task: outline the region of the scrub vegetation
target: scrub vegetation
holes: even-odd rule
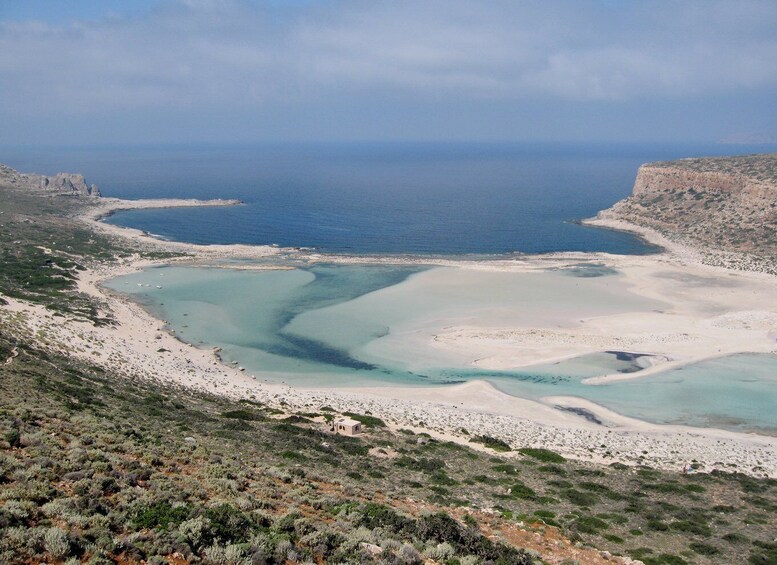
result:
[[[323,412],[292,414],[250,400],[241,402],[113,377],[101,370],[42,352],[31,345],[16,343],[5,326],[0,334],[0,358],[16,357],[0,370],[0,561],[28,560],[158,562],[170,559],[265,563],[418,563],[427,558],[436,563],[533,563],[536,555],[517,548],[525,540],[517,532],[561,535],[581,544],[640,559],[645,563],[774,563],[777,481],[722,473],[675,474],[646,468],[585,464],[552,457],[552,452],[490,453],[407,431],[393,432],[378,424],[357,438],[333,435],[313,419]]]
[[[664,162],[650,163],[651,166],[680,169],[697,172],[710,173],[720,173],[730,175],[737,175],[768,183],[777,183],[777,153],[770,154],[759,154],[728,157],[710,157],[690,158]]]
[[[126,257],[139,252],[150,258],[168,255],[130,248],[123,242],[112,241],[87,229],[72,217],[86,204],[82,199],[73,196],[51,195],[5,186],[0,175],[0,281],[0,294],[33,302],[44,306],[52,311],[102,324],[111,323],[110,318],[101,312],[101,305],[77,291],[76,284],[79,272],[85,270],[85,265],[116,261],[116,257]]]

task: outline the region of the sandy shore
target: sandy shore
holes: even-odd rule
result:
[[[162,329],[164,325],[126,297],[105,290],[99,282],[155,263],[136,256],[107,266],[95,266],[81,275],[78,288],[101,302],[118,324],[98,328],[89,323],[55,317],[43,308],[13,299],[0,312],[0,321],[55,350],[100,364],[128,378],[150,379],[239,398],[251,398],[290,410],[318,410],[322,405],[380,416],[395,428],[409,428],[467,444],[467,434],[484,434],[505,440],[516,448],[528,446],[544,447],[578,459],[609,463],[643,464],[679,471],[691,460],[702,462],[704,470],[720,469],[777,477],[777,438],[709,429],[655,425],[624,417],[579,398],[552,398],[545,404],[509,396],[482,381],[432,389],[387,387],[325,390],[304,389],[261,382],[261,378],[220,363],[214,351],[200,349],[184,343]],[[435,347],[469,349],[484,367],[513,367],[543,359],[608,348],[665,352],[670,362],[684,362],[739,351],[774,351],[777,322],[774,299],[776,279],[767,275],[737,273],[696,263],[693,250],[666,245],[667,252],[646,257],[575,254],[517,258],[479,263],[438,260],[446,265],[464,269],[539,270],[586,260],[601,262],[620,270],[633,291],[665,301],[672,307],[662,312],[649,312],[636,321],[626,316],[584,320],[580,326],[568,328],[533,328],[455,327],[434,336]],[[267,247],[235,246],[201,246],[156,240],[142,233],[98,222],[112,210],[126,209],[126,202],[109,199],[86,211],[83,220],[95,229],[117,238],[130,238],[156,250],[185,254],[187,261],[212,261],[217,258],[258,258],[286,252],[304,261],[318,261],[320,256]],[[157,201],[135,201],[134,207],[157,207]],[[164,201],[173,205],[202,205],[191,201]],[[365,259],[340,258],[341,262],[370,261]],[[713,295],[699,287],[718,289]],[[524,351],[518,350],[519,344],[530,344]],[[392,262],[377,257],[373,262]]]
[[[242,205],[239,200],[157,199],[122,200],[122,199],[101,197],[87,205],[79,218],[95,231],[118,240],[131,240],[135,245],[148,250],[188,255],[189,260],[196,259],[201,262],[210,260],[243,259],[263,258],[279,253],[279,249],[274,246],[230,245],[198,245],[174,241],[164,240],[140,230],[111,225],[102,221],[116,212],[128,210],[194,207],[213,207]],[[132,271],[126,271],[127,264],[120,266],[119,274]],[[142,261],[134,265],[139,269],[146,265]],[[133,262],[139,261],[140,257],[134,257]],[[108,274],[104,278],[109,278],[116,275]]]
[[[655,301],[656,308],[644,308],[624,313],[592,315],[561,323],[554,319],[540,320],[524,326],[495,327],[482,320],[473,326],[460,325],[447,327],[434,335],[434,347],[454,352],[458,357],[472,359],[472,365],[489,370],[509,370],[542,363],[549,363],[585,354],[608,350],[654,355],[652,365],[636,373],[608,375],[587,380],[589,384],[642,377],[661,371],[719,357],[740,353],[777,353],[777,279],[769,275],[736,272],[695,264],[682,264],[666,257],[605,257],[604,263],[620,271],[619,281],[634,295]]]

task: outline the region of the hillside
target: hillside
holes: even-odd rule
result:
[[[639,168],[632,195],[601,214],[600,217],[624,220],[639,226],[655,229],[670,238],[709,251],[745,253],[761,259],[761,264],[773,264],[777,254],[777,153],[736,157],[696,158],[646,164]]]

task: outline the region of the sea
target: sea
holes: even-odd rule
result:
[[[658,250],[632,234],[579,224],[629,194],[640,163],[686,157],[758,153],[771,148],[755,146],[579,143],[575,144],[467,143],[280,144],[39,148],[0,148],[0,161],[22,171],[52,174],[60,171],[81,172],[107,196],[126,198],[238,198],[244,204],[233,207],[144,210],[115,213],[107,222],[140,229],[160,238],[203,244],[240,243],[311,249],[325,258],[316,265],[290,262],[291,270],[251,271],[165,267],[115,279],[108,284],[140,301],[183,339],[201,347],[220,347],[225,361],[238,363],[257,379],[313,387],[358,386],[439,386],[483,378],[507,393],[534,399],[566,395],[584,397],[625,415],[657,422],[777,434],[777,357],[765,355],[732,356],[642,378],[599,386],[582,384],[586,377],[639,370],[641,357],[630,352],[609,351],[519,371],[484,371],[453,363],[414,342],[411,336],[442,317],[471,324],[473,312],[487,310],[497,321],[501,305],[530,314],[538,309],[586,315],[586,306],[614,313],[654,307],[618,291],[618,273],[588,265],[566,272],[480,281],[447,284],[445,272],[413,264],[382,266],[327,264],[325,254],[463,257],[485,259],[515,255],[570,251],[648,254]],[[424,277],[434,279],[422,293],[406,293],[407,285]]]
[[[592,216],[630,194],[638,166],[646,162],[704,155],[763,152],[763,146],[572,143],[353,143],[319,144],[285,144],[38,148],[0,148],[0,161],[21,171],[53,174],[60,171],[81,172],[107,196],[126,198],[226,198],[243,200],[244,205],[227,209],[200,208],[119,212],[108,220],[112,224],[137,228],[162,238],[201,244],[241,243],[313,248],[324,253],[379,254],[491,255],[567,251],[600,251],[624,254],[648,253],[655,250],[631,234],[580,226],[578,221]]]

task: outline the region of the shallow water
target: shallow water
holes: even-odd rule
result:
[[[630,294],[614,271],[597,267],[535,273],[511,273],[458,269],[385,266],[319,265],[303,269],[257,271],[171,267],[152,269],[110,281],[110,287],[133,295],[167,323],[183,340],[205,347],[221,347],[224,361],[236,361],[259,379],[313,387],[376,385],[424,386],[484,378],[508,393],[531,399],[568,395],[589,399],[620,413],[648,421],[777,433],[773,407],[777,405],[777,357],[765,355],[738,355],[634,380],[594,386],[581,383],[586,377],[636,371],[648,362],[647,357],[623,352],[603,352],[513,372],[472,370],[468,363],[449,352],[428,347],[426,338],[445,326],[474,324],[485,319],[491,325],[510,327],[544,324],[568,325],[581,317],[651,309],[661,304]]]
[[[156,315],[165,320],[180,338],[196,345],[222,347],[222,359],[228,362],[237,361],[248,370],[274,374],[276,379],[283,375],[304,374],[313,379],[310,383],[320,382],[325,373],[327,379],[337,377],[337,373],[348,375],[349,383],[360,377],[353,371],[371,373],[376,368],[371,364],[352,357],[347,350],[336,343],[287,332],[287,325],[300,314],[352,299],[401,281],[419,269],[414,267],[368,268],[318,266],[310,270],[292,269],[255,271],[230,269],[156,268],[110,281],[108,287],[134,295]],[[371,332],[363,328],[352,328],[353,334],[361,339],[370,339]]]
[[[702,362],[635,379],[600,385],[587,385],[580,382],[596,370],[585,372],[563,366],[541,366],[508,376],[493,373],[489,375],[480,372],[474,375],[489,381],[505,392],[526,398],[537,399],[547,396],[575,396],[587,399],[624,415],[655,423],[676,424],[777,434],[777,426],[777,356],[762,354],[741,354]]]

